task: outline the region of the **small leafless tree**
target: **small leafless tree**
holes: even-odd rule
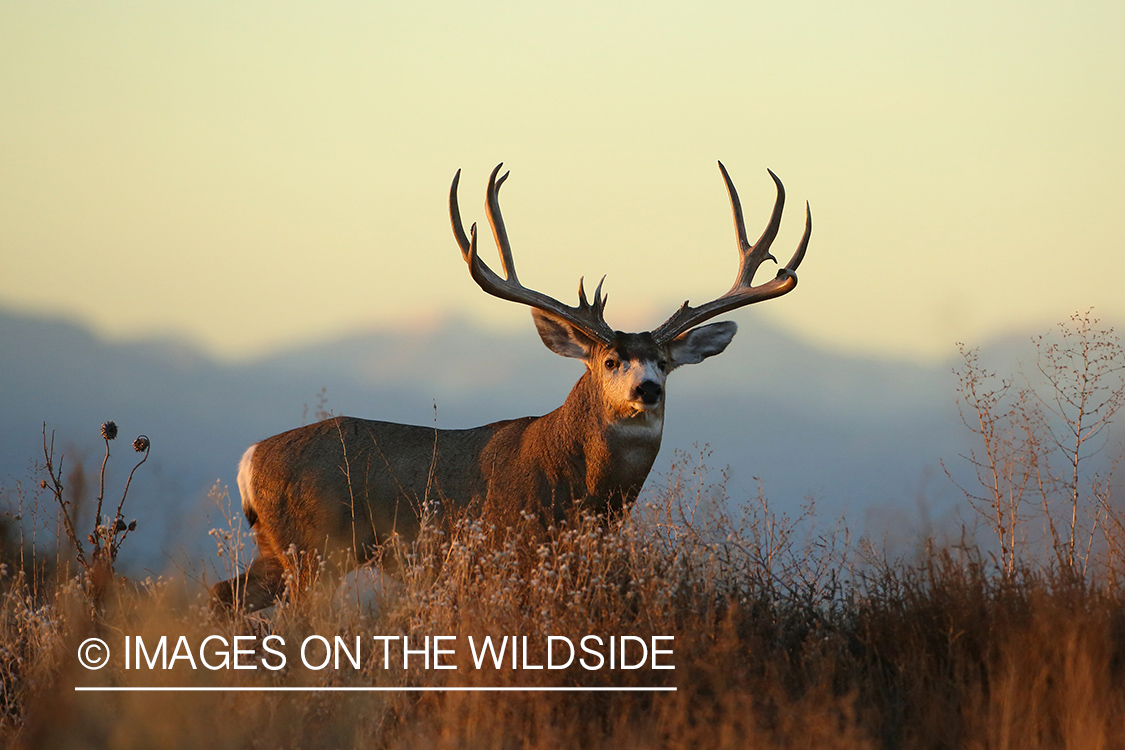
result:
[[[1113,514],[1109,495],[1110,481],[1118,459],[1111,456],[1108,466],[1101,471],[1083,472],[1087,462],[1104,451],[1110,443],[1108,431],[1112,420],[1125,402],[1125,351],[1112,328],[1102,326],[1089,310],[1071,316],[1069,323],[1060,324],[1056,339],[1038,337],[1036,370],[1048,384],[1045,389],[1033,391],[1036,399],[1039,431],[1048,450],[1061,457],[1062,468],[1052,471],[1049,479],[1064,502],[1069,522],[1065,539],[1058,536],[1054,522],[1051,526],[1055,548],[1065,555],[1065,563],[1073,569],[1086,566],[1094,538],[1100,527],[1104,534],[1106,514]],[[1080,515],[1082,506],[1094,514],[1087,529],[1080,529]],[[1079,547],[1081,536],[1085,541],[1085,550]]]

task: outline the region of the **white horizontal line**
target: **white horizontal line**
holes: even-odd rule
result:
[[[136,686],[75,686],[75,692],[676,692],[677,687],[610,687],[488,686],[421,687],[365,686],[231,686]]]

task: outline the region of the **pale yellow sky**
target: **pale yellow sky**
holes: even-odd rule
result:
[[[484,296],[470,281],[449,229],[445,198],[455,169],[464,168],[461,198],[466,221],[481,220],[486,174],[501,159],[513,170],[502,199],[523,282],[573,304],[577,278],[607,276],[610,324],[635,330],[655,326],[685,298],[698,302],[727,290],[736,266],[728,201],[714,160],[722,158],[740,189],[751,235],[761,230],[773,200],[767,166],[785,181],[790,200],[776,254],[787,258],[800,235],[803,201],[812,202],[815,230],[798,289],[790,297],[730,316],[745,326],[763,318],[837,349],[926,358],[949,356],[959,338],[972,343],[1013,328],[1042,327],[1092,305],[1103,318],[1125,321],[1125,44],[1125,6],[1118,2],[769,3],[109,2],[0,4],[0,308],[73,316],[114,337],[169,333],[190,337],[223,356],[240,357],[353,329],[463,314],[501,326],[531,326],[524,309]]]

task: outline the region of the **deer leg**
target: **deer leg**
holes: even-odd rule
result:
[[[219,582],[212,587],[212,610],[217,611],[231,611],[242,609],[247,612],[253,612],[272,605],[285,592],[285,570],[280,560],[272,556],[262,556],[255,559],[244,574]]]

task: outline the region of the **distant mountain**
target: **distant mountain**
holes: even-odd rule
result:
[[[371,330],[234,365],[217,362],[190,345],[174,341],[108,342],[75,323],[0,312],[0,483],[11,501],[17,481],[23,483],[25,506],[33,501],[31,464],[41,457],[41,424],[56,432],[56,449],[94,472],[101,461],[100,423],[113,418],[122,430],[114,445],[108,495],[114,501],[135,458],[128,444],[141,432],[152,439],[151,460],[137,473],[125,513],[140,523],[127,563],[162,570],[170,558],[198,560],[215,549],[206,531],[220,521],[206,494],[216,480],[230,487],[237,507],[236,465],[244,449],[257,439],[314,420],[323,388],[332,413],[448,427],[463,427],[529,414],[542,414],[561,404],[583,367],[544,349],[529,321],[527,329],[511,334],[482,330],[459,318],[411,332]],[[711,447],[706,463],[715,479],[730,466],[730,490],[735,497],[756,493],[758,477],[773,505],[793,510],[807,497],[815,498],[819,513],[859,520],[871,509],[902,507],[912,513],[920,492],[936,508],[947,507],[956,494],[937,462],[956,458],[966,433],[957,418],[952,365],[926,366],[869,357],[850,357],[809,346],[757,320],[743,324],[731,347],[719,358],[677,371],[670,379],[665,438],[650,486],[667,472],[676,449],[696,454],[705,443]],[[39,507],[40,518],[54,520],[53,508]]]

